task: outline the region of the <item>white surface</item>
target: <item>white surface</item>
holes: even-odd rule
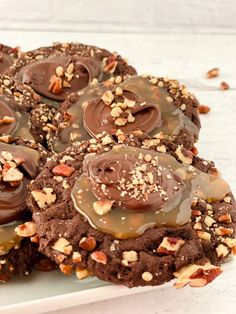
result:
[[[140,73],[148,73],[173,77],[185,82],[192,91],[194,91],[200,102],[211,106],[212,110],[208,115],[202,117],[202,130],[200,136],[200,142],[197,146],[202,156],[208,159],[213,159],[223,174],[224,178],[228,180],[234,193],[236,193],[236,173],[235,169],[236,153],[236,36],[230,35],[147,35],[102,34],[50,33],[34,33],[0,32],[1,41],[9,44],[16,45],[22,44],[22,48],[29,49],[58,40],[64,41],[77,40],[87,43],[92,43],[112,50],[116,50],[126,57],[136,66]],[[72,314],[77,313],[84,314],[113,313],[111,314],[173,313],[177,314],[188,313],[192,314],[235,313],[236,293],[236,268],[230,272],[225,272],[212,284],[202,289],[193,289],[185,288],[180,291],[167,287],[133,296],[124,297],[60,311],[52,312],[54,314]],[[220,67],[221,73],[219,78],[211,80],[205,80],[204,73],[212,67]],[[232,88],[228,91],[220,91],[218,87],[222,80],[228,82]]]
[[[70,0],[66,1],[62,0],[0,0],[0,7],[1,16],[0,23],[0,29],[9,30],[40,30],[92,32],[115,32],[119,31],[126,32],[152,32],[159,33],[163,31],[176,32],[176,29],[180,29],[185,32],[190,32],[194,31],[201,32],[207,28],[212,32],[217,33],[223,29],[228,32],[236,33],[236,18],[235,20],[236,9],[235,0],[183,0],[179,1],[173,0],[121,0],[117,1],[107,0]]]

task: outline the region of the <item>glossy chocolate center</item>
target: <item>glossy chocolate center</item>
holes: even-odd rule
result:
[[[53,56],[48,58],[30,63],[21,70],[19,75],[22,82],[25,83],[30,84],[35,91],[41,95],[47,98],[58,101],[63,101],[69,93],[80,90],[88,85],[94,78],[99,76],[100,70],[100,63],[91,58],[76,56],[68,57],[70,56]]]

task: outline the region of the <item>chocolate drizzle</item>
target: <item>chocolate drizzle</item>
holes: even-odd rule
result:
[[[80,90],[85,87],[95,78],[99,77],[100,69],[100,63],[92,58],[79,56],[73,56],[71,57],[63,55],[56,56],[53,56],[30,63],[19,71],[18,79],[19,79],[24,83],[30,84],[33,89],[41,95],[49,99],[57,101],[63,101],[69,93]]]
[[[228,185],[221,177],[204,173],[197,169],[191,166],[179,163],[175,158],[168,154],[143,149],[124,146],[115,146],[111,151],[98,155],[88,155],[84,161],[84,172],[77,180],[72,191],[72,198],[76,209],[89,220],[90,224],[95,228],[111,234],[118,238],[129,238],[136,237],[143,233],[146,229],[156,226],[177,226],[187,224],[190,220],[192,203],[195,197],[209,201],[214,201],[223,199],[230,190]],[[110,209],[103,214],[96,212],[97,205],[93,206],[99,202],[110,205]]]

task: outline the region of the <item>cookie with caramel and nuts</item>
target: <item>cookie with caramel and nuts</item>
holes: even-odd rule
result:
[[[13,63],[18,57],[20,53],[20,51],[18,47],[14,48],[1,44],[0,45],[0,75],[5,73]]]
[[[189,149],[191,149],[198,138],[200,123],[198,115],[198,101],[186,88],[177,81],[164,78],[133,76],[118,84],[112,84],[109,86],[106,84],[92,84],[78,93],[71,94],[61,106],[58,110],[53,121],[54,128],[49,137],[49,146],[56,152],[60,152],[74,142],[88,139],[106,131],[110,136],[115,136],[118,130],[127,134],[139,130],[143,131],[153,137],[159,136],[162,131],[162,137],[174,140],[177,143]]]
[[[160,285],[177,276],[176,287],[181,287],[189,283],[192,286],[204,286],[221,273],[220,264],[228,259],[236,249],[235,230],[236,215],[235,202],[228,185],[216,170],[213,163],[195,156],[180,145],[165,139],[152,138],[139,132],[127,136],[120,132],[116,135],[119,140],[118,146],[108,133],[97,135],[96,139],[75,144],[62,153],[54,156],[30,187],[31,193],[28,204],[32,211],[39,238],[39,250],[58,264],[63,273],[70,274],[75,270],[78,278],[81,279],[92,274],[104,280],[129,286]]]
[[[13,138],[21,138],[25,140],[32,140],[42,144],[46,143],[46,136],[52,126],[50,123],[55,112],[54,108],[42,103],[41,97],[34,92],[30,87],[15,80],[3,74],[0,78],[0,136],[4,136],[9,138],[9,142]]]
[[[25,53],[23,57],[17,60],[9,72],[11,75],[15,75],[16,79],[31,86],[36,92],[43,96],[45,101],[56,106],[65,100],[66,96],[72,92],[78,91],[85,87],[92,81],[105,81],[111,79],[120,81],[122,77],[136,74],[136,70],[132,67],[119,55],[97,47],[76,43],[56,43],[52,46],[39,48]]]
[[[0,282],[6,282],[16,275],[21,274],[28,275],[36,263],[42,268],[42,264],[45,259],[38,251],[37,247],[36,227],[34,223],[29,221],[31,217],[30,213],[27,208],[26,201],[28,190],[28,185],[30,181],[36,177],[46,160],[47,153],[40,144],[36,144],[33,142],[18,140],[11,144],[4,143],[2,138],[0,138],[0,203]],[[53,263],[47,262],[47,267]],[[28,238],[31,237],[32,241]]]

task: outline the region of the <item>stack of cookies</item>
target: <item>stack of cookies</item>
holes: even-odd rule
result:
[[[0,282],[6,282],[16,275],[27,275],[35,268],[45,271],[58,268],[66,275],[75,275],[80,280],[92,275],[106,281],[131,287],[150,285],[160,285],[175,278],[175,287],[180,288],[188,284],[193,287],[202,287],[214,280],[222,271],[220,265],[229,260],[236,251],[235,227],[236,219],[235,201],[229,186],[221,176],[213,162],[200,158],[194,145],[198,139],[200,124],[198,112],[198,99],[176,80],[161,77],[141,76],[120,55],[97,47],[76,43],[57,43],[51,46],[24,52],[0,44],[0,192]]]

